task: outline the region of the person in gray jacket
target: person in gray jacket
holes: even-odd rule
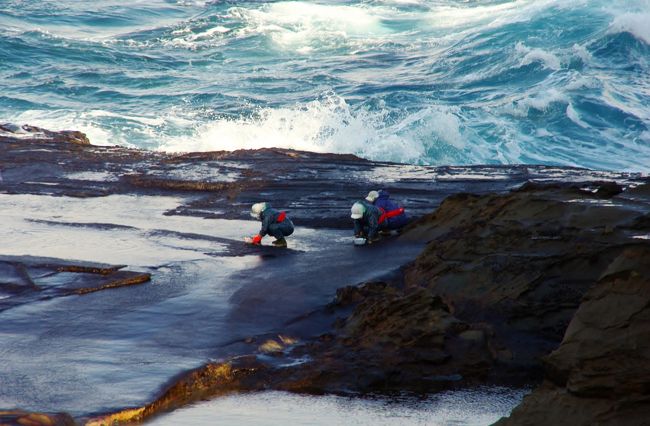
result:
[[[287,217],[286,212],[273,209],[269,203],[264,202],[254,204],[251,209],[251,216],[256,219],[262,221],[262,226],[258,234],[251,238],[251,244],[260,245],[263,237],[267,235],[271,235],[277,239],[271,243],[277,247],[287,247],[286,237],[292,234],[294,230],[294,226],[290,219]]]

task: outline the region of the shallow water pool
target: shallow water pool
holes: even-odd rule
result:
[[[529,390],[491,387],[473,390],[451,391],[440,393],[423,399],[405,396],[399,397],[354,398],[328,395],[324,396],[300,395],[276,391],[232,395],[193,405],[155,419],[147,424],[158,426],[187,425],[287,425],[291,424],[308,425],[373,425],[488,425],[507,415],[521,400]]]

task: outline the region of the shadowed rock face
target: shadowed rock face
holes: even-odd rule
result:
[[[544,404],[553,403],[557,419],[609,421],[618,412],[641,416],[648,394],[646,333],[650,184],[640,176],[538,166],[488,167],[423,167],[370,162],[351,156],[325,155],[276,149],[175,155],[87,145],[36,128],[0,127],[0,190],[5,194],[27,194],[89,198],[120,194],[141,197],[175,196],[179,202],[162,217],[244,219],[252,202],[265,201],[286,209],[297,226],[320,230],[313,239],[339,235],[334,230],[350,227],[349,208],[353,201],[380,186],[390,191],[416,219],[400,236],[366,248],[345,250],[335,244],[311,258],[305,250],[278,252],[266,246],[259,251],[230,238],[168,228],[147,229],[147,238],[159,238],[167,245],[182,239],[182,248],[216,259],[259,255],[260,262],[253,270],[238,271],[232,278],[242,285],[228,300],[233,306],[224,321],[230,326],[248,320],[251,326],[224,346],[229,357],[173,377],[149,403],[122,410],[85,410],[108,415],[80,415],[78,421],[94,424],[136,422],[193,402],[231,392],[276,389],[313,393],[432,392],[444,389],[494,383],[515,385],[545,382],[512,416],[512,424],[541,415]],[[46,293],[48,297],[80,294],[139,283],[182,269],[178,264],[151,267],[150,272],[129,272],[107,264],[5,256],[0,259],[0,290],[6,307],[35,302]],[[358,265],[386,272],[385,264],[408,248],[419,248],[427,241],[424,251],[390,276],[379,276],[356,287]],[[36,218],[37,225],[127,232],[142,225],[138,222],[127,226],[111,220],[79,223]],[[246,317],[269,314],[281,326],[263,327]],[[311,310],[287,322],[288,314],[298,300]],[[214,252],[190,248],[197,241],[225,246]],[[318,297],[319,288],[331,288],[332,292]],[[340,287],[332,303],[333,282]]]
[[[616,256],[594,286],[587,292],[581,305],[570,323],[560,347],[544,359],[546,373],[544,383],[523,401],[509,418],[501,420],[497,425],[537,425],[541,424],[608,425],[647,425],[650,418],[650,248],[647,244],[627,247]]]
[[[354,382],[354,390],[367,391],[382,389],[435,389],[437,385],[469,384],[477,381],[512,384],[529,382],[542,376],[541,358],[557,347],[586,292],[598,287],[603,278],[627,268],[646,270],[648,243],[639,235],[638,221],[650,208],[650,197],[639,197],[647,188],[647,184],[625,193],[609,184],[594,183],[588,186],[526,186],[507,195],[458,195],[446,199],[435,213],[411,225],[399,239],[432,238],[425,250],[404,272],[403,285],[368,284],[359,289],[351,288],[341,290],[335,306],[356,305],[351,314],[339,321],[330,343],[319,343],[311,354],[333,351],[334,369],[342,365],[339,379],[354,371],[363,373]],[[612,293],[601,292],[614,309],[622,307],[612,286]],[[634,306],[626,307],[621,316],[636,315]],[[630,272],[642,288],[641,273]],[[321,368],[327,361],[316,355]],[[341,383],[327,390],[344,389]],[[642,298],[639,307],[646,306]]]
[[[490,324],[490,345],[499,362],[513,368],[512,374],[521,366],[525,375],[538,359],[557,346],[584,294],[627,248],[641,243],[632,229],[648,208],[646,197],[642,204],[631,194],[611,195],[614,191],[605,196],[599,184],[586,187],[540,187],[529,185],[508,195],[491,195],[487,196],[461,195],[448,198],[434,214],[414,226],[408,234],[428,234],[434,239],[406,272],[406,287],[426,287],[443,298],[455,316],[467,322]]]

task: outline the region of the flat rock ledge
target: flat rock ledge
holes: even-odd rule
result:
[[[125,265],[113,265],[83,262],[73,262],[61,259],[21,256],[0,256],[0,311],[35,301],[51,299],[56,297],[79,296],[91,293],[146,283],[151,280],[151,274],[124,270]]]
[[[3,193],[95,197],[111,194],[188,195],[184,204],[167,214],[241,219],[262,188],[278,200],[305,199],[293,212],[299,226],[349,227],[348,221],[331,220],[349,209],[348,200],[364,192],[373,181],[390,178],[390,188],[421,218],[410,225],[396,240],[428,241],[423,253],[392,276],[339,289],[330,304],[287,323],[281,333],[249,337],[236,344],[242,355],[211,363],[173,378],[150,404],[74,419],[67,415],[0,411],[0,425],[108,425],[137,423],[188,404],[234,392],[276,389],[315,394],[425,393],[487,384],[539,386],[501,424],[644,425],[650,416],[650,180],[640,176],[534,166],[491,168],[428,168],[369,162],[352,156],[322,155],[284,150],[269,150],[175,155],[88,145],[85,135],[74,132],[50,132],[39,128],[2,124],[0,130]],[[2,257],[0,264],[7,304],[26,303],[34,298],[78,295],[148,281],[149,275],[121,270],[121,265],[75,264],[56,259]],[[296,336],[311,322],[331,324],[325,332],[300,340]],[[186,174],[200,176],[206,167],[220,171],[218,180],[183,180]],[[339,198],[320,194],[324,186],[341,193]],[[497,173],[501,179],[485,180],[478,177]],[[233,205],[215,215],[215,206]],[[317,208],[324,217],[309,217]],[[459,185],[472,193],[458,193]]]
[[[89,425],[137,422],[197,401],[234,392],[274,389],[305,393],[362,394],[404,392],[424,393],[487,384],[517,386],[543,383],[501,424],[514,425],[571,424],[644,424],[650,416],[650,244],[649,238],[650,185],[645,182],[626,188],[607,182],[594,182],[589,185],[526,185],[506,195],[458,195],[447,198],[435,212],[413,223],[399,239],[428,238],[427,248],[396,277],[339,289],[333,303],[287,325],[286,333],[273,336],[254,336],[247,339],[251,354],[208,365],[180,376],[150,405],[85,419]],[[330,331],[305,342],[292,338],[292,329],[302,322],[329,315],[334,322]]]

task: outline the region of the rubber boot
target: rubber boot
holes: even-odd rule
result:
[[[272,242],[272,244],[276,247],[287,247],[287,244],[286,239],[282,238],[279,238]]]

